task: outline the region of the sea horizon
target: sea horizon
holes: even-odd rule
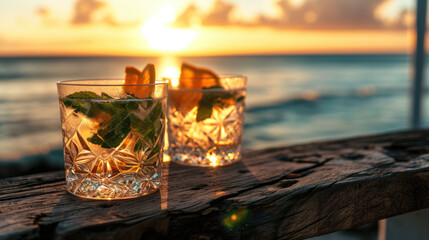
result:
[[[182,55],[169,53],[156,55],[138,55],[116,54],[12,54],[0,55],[0,59],[3,58],[7,59],[8,58],[78,58],[82,57],[87,58],[112,57],[137,58],[151,58],[170,57],[187,58],[210,57],[253,57],[264,56],[268,57],[285,56],[297,57],[302,56],[360,56],[385,55],[412,55],[412,53],[399,51],[401,52],[339,52],[313,53],[315,52],[307,53],[260,53],[238,54],[224,54],[202,55]]]

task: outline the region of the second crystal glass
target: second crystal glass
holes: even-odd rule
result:
[[[168,152],[172,160],[180,164],[196,166],[209,167],[228,165],[236,162],[241,159],[242,139],[243,123],[244,117],[246,89],[246,78],[238,75],[226,75],[218,77],[220,85],[202,89],[182,89],[171,85],[169,89],[168,112],[168,134],[169,148]],[[186,84],[186,81],[194,81],[194,79],[180,79],[182,85],[194,86],[192,83]]]

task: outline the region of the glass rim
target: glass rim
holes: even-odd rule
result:
[[[247,86],[247,76],[246,76],[239,74],[220,74],[216,76],[218,76],[220,81],[229,81],[242,83],[243,85],[244,86],[232,89],[228,89],[227,91],[239,91],[243,90],[246,91],[247,89],[246,84]],[[177,86],[173,86],[173,87],[169,86],[169,91],[177,91],[198,92],[211,92],[226,91],[223,89],[216,89],[206,88],[202,89],[186,88],[181,88]],[[179,78],[169,78],[165,77],[164,79],[166,79],[171,84],[171,79],[176,79],[180,81],[191,81],[195,78],[191,77]],[[211,80],[215,79],[211,76],[207,76],[202,78],[198,81],[204,81]]]
[[[247,77],[243,75],[239,74],[230,74],[226,73],[228,74],[222,74],[216,75],[221,79],[230,78],[243,79],[247,79]],[[180,79],[189,80],[194,78],[192,77],[185,77],[181,78],[180,76],[174,79]],[[211,76],[201,77],[202,80],[209,79],[213,79],[213,77]],[[170,77],[163,77],[163,79],[173,79]]]
[[[207,88],[201,89],[183,88],[169,88],[168,91],[173,92],[178,92],[176,91],[185,92],[216,92],[233,91],[247,91],[247,88],[243,87],[245,88],[237,88],[225,90],[226,89],[218,89],[220,88],[214,89]]]
[[[155,83],[143,84],[122,84],[114,83],[110,84],[105,82],[112,81],[124,80],[126,78],[93,78],[91,79],[82,79],[64,80],[58,81],[56,82],[58,86],[94,86],[103,87],[101,86],[108,87],[131,86],[158,86],[167,85],[168,87],[168,81],[162,80],[156,80]],[[99,83],[101,84],[93,83],[98,81],[99,81],[101,81],[99,82],[106,81],[103,83]],[[92,81],[91,83],[83,83],[85,82],[89,82]]]

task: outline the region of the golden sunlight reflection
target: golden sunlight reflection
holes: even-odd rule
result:
[[[218,191],[214,194],[217,196],[221,196],[226,194],[226,191]]]
[[[171,160],[171,158],[168,154],[164,153],[163,156],[163,162],[170,162]]]
[[[169,154],[168,153],[169,141],[167,133],[167,123],[165,126],[164,142],[164,146],[163,151],[164,149],[163,158],[163,162],[170,162],[171,160],[171,158]],[[167,122],[169,121],[167,120],[166,120]]]
[[[170,81],[173,87],[177,87],[179,83],[180,71],[180,64],[181,64],[177,57],[171,56],[163,56],[165,57],[161,57],[159,62],[160,70],[163,79],[166,80]]]
[[[210,161],[210,166],[211,166],[215,167],[219,165],[218,164],[219,161],[216,155],[214,154],[209,154],[211,153],[207,154],[207,157]]]
[[[175,87],[177,87],[179,83],[180,71],[178,68],[172,67],[167,67],[169,68],[165,68],[162,72],[162,76],[170,81],[172,86]]]
[[[168,208],[168,182],[169,170],[169,166],[170,162],[166,162],[164,158],[164,163],[162,167],[162,183],[160,188],[161,202],[161,209],[164,210]],[[164,156],[165,158],[165,155]]]
[[[143,25],[142,29],[142,33],[146,38],[150,46],[155,49],[166,51],[175,51],[182,50],[188,47],[196,35],[196,31],[185,29],[177,29],[173,28],[168,25],[174,21],[176,17],[176,14],[172,6],[165,6],[152,16],[147,19]]]

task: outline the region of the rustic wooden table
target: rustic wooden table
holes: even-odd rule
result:
[[[169,162],[164,164],[164,185],[159,192],[138,199],[115,201],[102,201],[81,199],[65,192],[64,172],[57,172],[4,179],[0,180],[0,239],[202,239],[302,239],[353,227],[403,213],[429,207],[429,130],[419,130],[361,137],[245,152],[243,161],[235,165],[212,169],[180,166]]]

